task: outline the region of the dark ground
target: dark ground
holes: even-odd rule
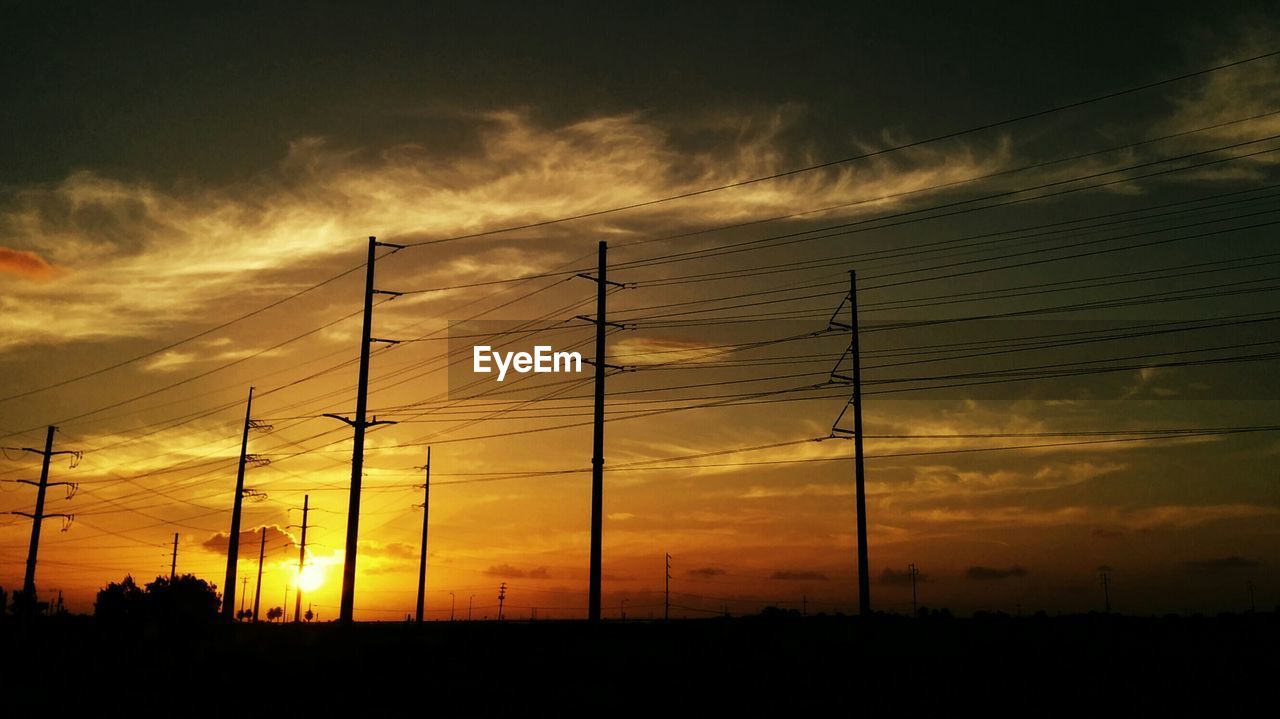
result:
[[[784,716],[856,712],[855,707],[907,713],[969,709],[987,713],[1037,715],[1076,707],[1103,713],[1205,710],[1216,716],[1254,699],[1264,714],[1273,711],[1280,646],[1280,615],[1267,613],[1210,617],[1139,618],[1104,615],[931,619],[774,616],[651,623],[509,622],[332,625],[216,625],[182,629],[158,626],[106,627],[85,616],[0,624],[0,684],[5,708],[45,709],[60,717],[79,703],[108,715],[292,716],[295,709],[318,715],[630,715],[658,712]]]

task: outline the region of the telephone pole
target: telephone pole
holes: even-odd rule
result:
[[[1101,584],[1104,591],[1104,601],[1105,613],[1110,614],[1109,589],[1109,574],[1105,571],[1100,573]]]
[[[506,583],[502,582],[500,586],[498,597],[499,604],[498,613],[498,621],[503,621],[503,608],[505,599],[506,587]]]
[[[589,363],[595,366],[591,510],[588,621],[595,623],[601,621],[602,497],[603,493],[605,373],[608,368],[621,369],[607,364],[605,336],[609,326],[621,329],[623,325],[608,322],[606,297],[609,285],[622,288],[626,285],[607,280],[607,242],[600,241],[598,247],[598,262],[597,275],[581,274],[577,276],[594,281],[597,286],[596,318],[578,317],[596,325],[595,356]]]
[[[671,554],[665,553],[665,573],[664,596],[664,622],[669,621],[670,598],[671,560]]]
[[[172,583],[176,575],[176,560],[178,548],[179,533],[175,532],[173,542],[172,557],[171,562],[170,583]]]
[[[423,622],[425,601],[428,539],[429,499],[431,456],[431,449],[428,445],[426,465],[424,466],[425,476],[423,487],[424,491],[424,500],[422,504],[423,514],[421,550],[416,611],[416,620],[419,625]],[[451,608],[451,622],[453,617]]]
[[[914,617],[918,616],[917,595],[916,586],[917,588],[917,579],[919,572],[917,566],[913,563],[908,564],[908,572],[910,577],[912,589],[912,603],[913,609],[912,616]]]
[[[302,594],[302,585],[301,576],[304,569],[308,524],[309,502],[309,495],[304,495],[304,502],[302,519],[300,548],[298,570],[298,578],[297,587],[295,593],[295,609],[293,621],[296,623],[300,621]]]
[[[246,576],[241,578],[242,584],[242,596],[240,606],[240,612],[243,613],[245,609],[246,603],[247,587],[248,577]]]
[[[247,442],[250,430],[269,430],[270,426],[257,422],[251,418],[254,387],[250,386],[242,431],[242,441],[237,473],[236,486],[233,502],[231,526],[228,538],[228,554],[225,574],[222,613],[225,619],[234,619],[235,607],[232,587],[237,577],[238,557],[243,497],[248,496],[263,497],[264,495],[246,489],[244,485],[246,467],[251,466],[259,466],[270,462],[265,458],[249,454],[247,450]]]
[[[829,323],[830,327],[851,331],[850,353],[852,368],[851,376],[840,375],[833,369],[832,379],[847,382],[852,386],[852,397],[836,421],[837,425],[847,411],[852,407],[854,427],[852,431],[833,426],[831,436],[843,435],[845,439],[851,435],[855,444],[855,494],[858,561],[859,612],[863,617],[871,614],[865,487],[865,476],[863,442],[863,424],[859,335],[859,325],[856,272],[850,269],[849,274],[850,285],[849,298],[851,310],[851,322],[847,324],[836,322],[834,314]]]
[[[871,613],[868,552],[863,438],[864,434],[863,425],[859,336],[859,315],[858,310],[856,272],[851,270],[849,274],[850,281],[851,329],[851,356],[853,372],[854,433],[855,449],[855,485],[856,501],[860,614],[868,617]]]
[[[376,251],[379,246],[391,247],[396,252],[404,246],[378,242],[372,235],[368,240],[361,347],[357,391],[357,405],[354,419],[334,414],[324,415],[344,422],[353,428],[354,437],[342,587],[339,614],[339,622],[349,624],[353,621],[356,562],[358,547],[358,532],[364,453],[364,439],[367,428],[378,425],[395,424],[387,421],[366,420],[370,347],[373,342],[395,344],[395,341],[371,337],[373,298],[374,294],[385,294],[394,297],[401,293],[378,290],[374,288]]]
[[[260,553],[256,587],[255,588],[255,599],[253,607],[253,622],[257,623],[259,619],[260,600],[265,549],[266,529],[265,524],[261,529]]]
[[[51,425],[47,427],[46,441],[43,450],[23,447],[23,451],[42,455],[42,467],[39,481],[23,480],[15,481],[37,487],[36,502],[33,513],[14,511],[9,513],[32,518],[32,527],[22,593],[29,609],[34,611],[37,597],[36,593],[35,576],[43,518],[59,517],[64,519],[64,532],[68,523],[74,519],[74,515],[63,513],[44,513],[47,489],[50,486],[68,486],[68,500],[79,486],[75,483],[62,481],[52,483],[48,481],[51,457],[64,454],[74,456],[72,467],[76,464],[81,456],[80,451],[66,450],[53,451],[53,439],[57,428]]]

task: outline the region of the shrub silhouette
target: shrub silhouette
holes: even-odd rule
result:
[[[99,591],[95,602],[94,615],[100,620],[114,623],[148,621],[163,623],[202,623],[216,620],[221,601],[215,586],[193,575],[188,574],[173,578],[160,577],[140,588],[130,575],[119,583],[110,583]]]

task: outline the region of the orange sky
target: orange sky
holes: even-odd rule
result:
[[[430,116],[465,128],[466,141],[444,150],[426,136],[302,133],[280,138],[273,162],[228,173],[193,165],[182,179],[76,163],[49,179],[10,180],[0,203],[1,480],[35,479],[44,424],[59,425],[55,448],[85,450],[77,467],[55,458],[50,479],[79,483],[74,498],[51,488],[46,511],[76,514],[68,531],[46,521],[37,582],[43,599],[60,589],[72,611],[89,611],[97,588],[128,573],[145,580],[168,571],[173,533],[179,533],[178,568],[221,584],[245,393],[257,387],[250,451],[272,461],[249,469],[246,485],[266,495],[245,505],[239,569],[253,599],[258,527],[272,527],[264,569],[263,606],[280,606],[295,579],[303,495],[310,495],[309,561],[324,578],[305,599],[325,619],[337,616],[351,449],[350,429],[322,414],[353,412],[363,275],[356,271],[225,327],[218,326],[360,265],[367,235],[404,245],[528,225],[522,230],[412,247],[378,260],[378,288],[411,293],[377,305],[373,336],[408,341],[373,353],[370,413],[401,422],[367,436],[356,619],[399,619],[413,611],[421,524],[421,466],[433,447],[427,616],[448,619],[452,592],[459,616],[494,617],[499,583],[506,582],[509,617],[585,616],[591,443],[589,386],[481,384],[478,398],[463,398],[446,365],[480,339],[447,338],[450,323],[479,317],[483,335],[530,319],[538,342],[590,351],[593,285],[572,275],[593,270],[597,241],[610,242],[610,279],[635,285],[610,294],[610,318],[636,326],[610,335],[610,360],[641,369],[608,377],[604,559],[604,613],[661,614],[665,552],[672,554],[672,600],[677,616],[752,612],[767,604],[845,613],[856,609],[852,442],[826,439],[848,388],[824,386],[849,339],[839,331],[731,353],[715,347],[824,331],[855,268],[862,284],[870,560],[875,607],[909,612],[908,562],[920,566],[919,602],[958,612],[1101,609],[1100,570],[1111,574],[1113,608],[1137,613],[1242,610],[1253,582],[1259,603],[1275,602],[1280,502],[1274,469],[1280,441],[1274,431],[1143,439],[1149,430],[1275,425],[1274,357],[1237,358],[1274,351],[1265,321],[1147,339],[1008,350],[1042,336],[1276,313],[1273,184],[1280,86],[1274,58],[1087,107],[762,182],[562,223],[538,223],[666,198],[928,137],[933,118],[918,110],[868,131],[807,141],[828,130],[822,109],[766,96],[722,111],[687,102],[679,121],[637,105],[550,119],[537,107],[494,104]],[[1084,84],[1090,96],[1249,54],[1275,36],[1188,49],[1206,61],[1138,73],[1132,82]],[[0,523],[0,587],[20,587],[31,522],[15,515]],[[34,488],[5,481],[0,510],[30,512]],[[1090,361],[1112,371],[1045,380],[1044,365]],[[984,373],[984,385],[941,391],[949,375]],[[999,320],[904,328],[893,324],[988,316]],[[937,344],[949,346],[947,362],[926,361]],[[98,375],[23,394],[120,363]],[[1232,361],[1172,367],[1178,359]]]

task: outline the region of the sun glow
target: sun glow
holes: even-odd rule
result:
[[[320,567],[316,565],[307,565],[297,574],[296,583],[299,588],[305,592],[310,592],[315,590],[322,586],[324,582],[324,570]]]

